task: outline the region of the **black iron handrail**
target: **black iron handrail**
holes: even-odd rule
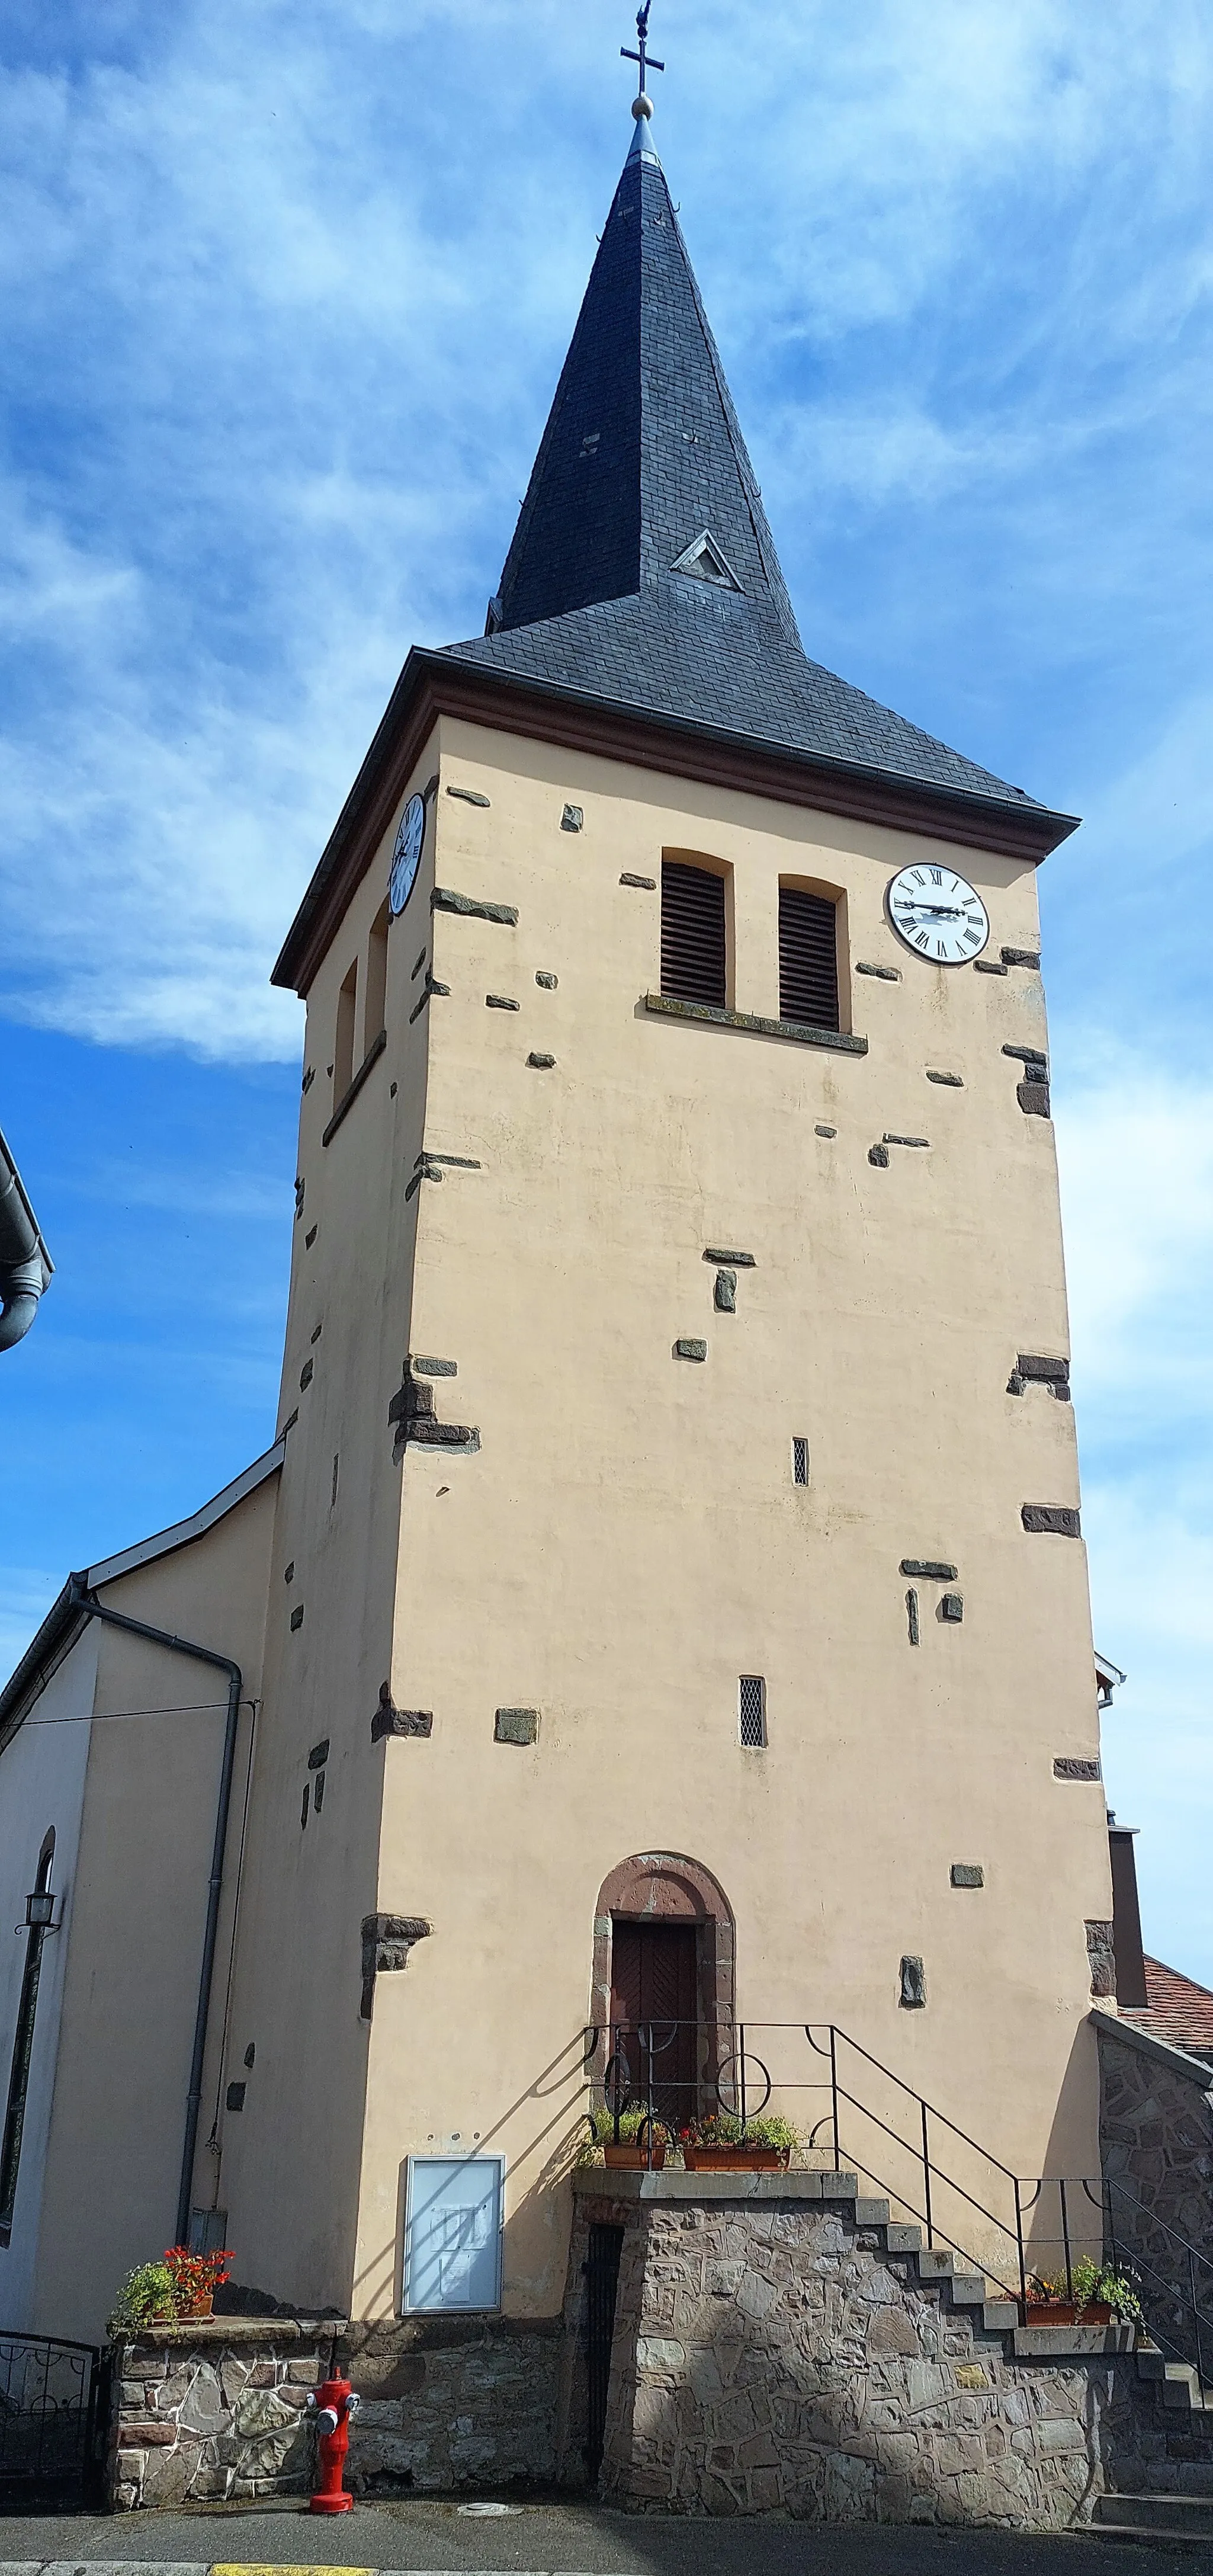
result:
[[[1067,2296],[1073,2296],[1075,2258],[1071,2203],[1076,2193],[1101,2212],[1101,2245],[1108,2268],[1151,2294],[1150,2330],[1161,2347],[1187,2359],[1180,2341],[1153,2313],[1159,2303],[1185,2318],[1201,2382],[1206,2345],[1213,2350],[1213,2313],[1201,2302],[1212,2294],[1198,2287],[1198,2266],[1213,2274],[1213,2255],[1205,2255],[1112,2177],[1022,2177],[838,2025],[806,2022],[748,2023],[728,2016],[715,2023],[655,2016],[648,2020],[586,2026],[585,2069],[592,2075],[603,2045],[602,2098],[618,2142],[624,2113],[640,2110],[636,2146],[651,2169],[661,2127],[680,2126],[678,2096],[686,2096],[689,2117],[696,2118],[705,2099],[736,2118],[743,2137],[773,2093],[828,2092],[828,2107],[810,2130],[807,2145],[815,2150],[824,2131],[835,2171],[852,2170],[925,2226],[928,2247],[941,2243],[1028,2315],[1037,2259],[1054,2246],[1061,2252]],[[914,2141],[902,2134],[840,2074],[840,2055],[847,2050],[914,2108]],[[883,2135],[921,2178],[917,2186],[891,2181],[854,2152],[855,2140],[842,2134],[844,2109]],[[800,2034],[829,2070],[818,2079],[773,2074],[752,2042],[779,2033]],[[1134,2244],[1130,2261],[1115,2226],[1118,2206],[1124,2218],[1131,2209],[1166,2237],[1187,2277],[1187,2292]],[[940,2187],[992,2228],[1004,2247],[1005,2261],[975,2251],[939,2223]],[[982,2198],[939,2160],[939,2132],[980,2159],[989,2178]],[[681,2032],[693,2043],[696,2073],[679,2077],[664,2064]],[[1054,2238],[1028,2222],[1045,2211],[1045,2191],[1058,2194],[1060,2234]],[[990,2206],[995,2180],[1006,2187],[1009,2215]]]

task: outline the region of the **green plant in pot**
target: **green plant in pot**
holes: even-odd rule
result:
[[[157,2324],[176,2322],[178,2314],[177,2298],[172,2275],[166,2263],[161,2260],[143,2263],[128,2273],[116,2296],[107,2329],[110,2336],[138,2334]]]
[[[799,2140],[797,2131],[779,2115],[764,2113],[742,2120],[737,2114],[722,2110],[692,2121],[679,2133],[685,2164],[689,2170],[775,2170],[786,2167]]]
[[[632,2106],[616,2115],[607,2107],[596,2107],[586,2115],[590,2135],[581,2149],[580,2161],[596,2163],[600,2155],[605,2165],[631,2169],[644,2168],[661,2169],[672,2135],[665,2124],[641,2107]]]

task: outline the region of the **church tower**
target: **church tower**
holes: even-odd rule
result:
[[[1020,2175],[1098,2173],[1092,1991],[1104,1991],[1108,1872],[1035,890],[1035,868],[1075,827],[808,660],[641,97],[627,158],[483,637],[410,655],[275,968],[307,1005],[280,1494],[229,2040],[257,2054],[221,2143],[229,2235],[254,2275],[361,2317],[487,2308],[539,2328],[565,2298],[576,2143],[611,2056],[643,2090],[643,2031],[661,2029],[653,2098],[672,2126],[711,2107],[713,2079],[737,2059],[806,2138],[818,2128],[829,2024]]]

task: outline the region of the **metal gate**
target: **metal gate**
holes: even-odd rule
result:
[[[96,2347],[58,2339],[0,2332],[0,2504],[34,2503],[67,2506],[99,2500],[105,2435],[102,2355]]]
[[[613,2333],[623,2229],[615,2225],[590,2224],[586,2264],[585,2341],[587,2397],[587,2436],[584,2452],[590,2484],[597,2480],[603,2454]]]

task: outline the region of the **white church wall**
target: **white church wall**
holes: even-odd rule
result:
[[[57,1897],[58,1928],[44,1936],[11,2242],[0,2250],[0,2325],[18,2332],[31,2326],[43,2212],[45,2164],[58,2062],[62,2004],[72,1932],[73,1903],[98,1656],[97,1629],[86,1629],[58,1668],[0,1758],[0,2118],[8,2099],[16,2023],[27,1948],[25,1933],[14,1938],[12,1926],[23,1924],[25,1896],[32,1887],[46,1831],[54,1829],[55,1843],[51,1886]]]

